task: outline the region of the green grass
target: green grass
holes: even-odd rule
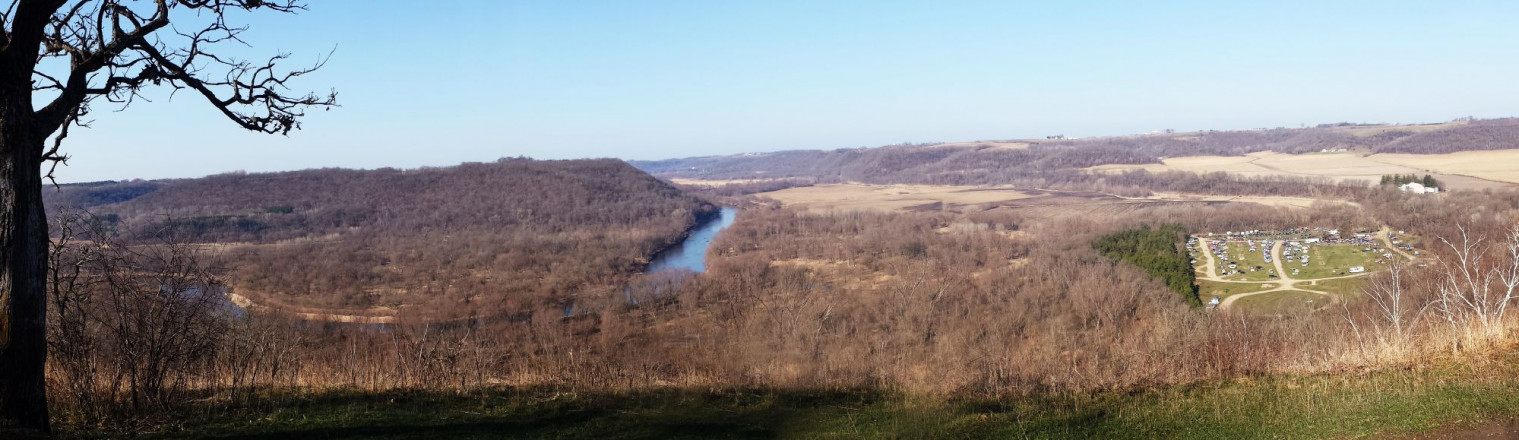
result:
[[[1314,293],[1292,290],[1277,291],[1241,298],[1233,304],[1255,313],[1282,313],[1297,310],[1311,310],[1327,304],[1328,300],[1326,296]]]
[[[1348,278],[1299,282],[1296,286],[1305,289],[1335,293],[1339,294],[1343,298],[1352,298],[1357,297],[1361,294],[1361,290],[1367,281],[1365,277],[1359,277],[1355,278]]]
[[[1211,299],[1214,295],[1225,298],[1235,294],[1254,292],[1271,289],[1279,286],[1279,283],[1228,283],[1199,280],[1199,295],[1205,302]]]
[[[867,438],[1342,438],[1424,432],[1455,422],[1468,423],[1508,419],[1519,411],[1519,371],[1512,360],[1483,364],[1478,371],[1455,366],[1440,370],[1383,372],[1370,374],[1272,377],[1133,391],[1016,398],[934,398],[877,390],[695,390],[673,389],[617,393],[579,393],[550,390],[499,389],[466,393],[396,391],[380,393],[332,392],[312,395],[275,393],[242,408],[194,407],[183,409],[179,422],[135,437],[149,439],[209,438],[240,439],[330,438],[442,439],[447,438],[799,438],[826,439]],[[67,426],[63,438],[90,438]]]
[[[1229,250],[1224,251],[1229,257],[1229,261],[1214,258],[1218,265],[1218,277],[1232,281],[1267,281],[1267,275],[1273,267],[1265,263],[1265,259],[1261,252],[1265,247],[1256,246],[1256,252],[1250,252],[1250,246],[1242,241],[1229,241]],[[1235,269],[1244,270],[1244,275],[1223,275],[1229,271],[1229,262],[1234,262],[1241,265]],[[1250,267],[1262,267],[1258,272],[1250,272]]]
[[[1299,269],[1299,274],[1292,276],[1297,279],[1305,279],[1322,278],[1349,275],[1347,269],[1353,266],[1364,266],[1367,272],[1374,272],[1382,267],[1374,261],[1381,257],[1379,253],[1371,252],[1363,252],[1363,247],[1348,245],[1317,245],[1311,247],[1309,251],[1310,260],[1308,266],[1302,266],[1300,262],[1292,262],[1284,261],[1284,266],[1290,271],[1294,267]]]
[[[1269,250],[1257,244],[1257,252],[1249,252],[1249,246],[1244,242],[1229,242],[1229,248],[1226,252],[1231,258],[1230,262],[1239,264],[1238,269],[1246,273],[1239,275],[1223,275],[1228,269],[1228,262],[1216,260],[1221,278],[1229,280],[1265,281],[1273,279],[1267,275],[1275,268],[1273,264],[1265,263],[1262,251]],[[1256,266],[1261,266],[1261,270],[1253,272],[1249,269]]]

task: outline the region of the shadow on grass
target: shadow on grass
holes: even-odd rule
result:
[[[273,393],[240,408],[189,408],[181,413],[188,415],[173,431],[147,434],[137,438],[204,438],[248,440],[306,438],[319,439],[591,438],[731,438],[764,439],[784,437],[789,433],[815,431],[819,424],[833,423],[852,408],[872,406],[883,398],[878,391],[676,390],[662,390],[619,393],[577,393],[548,389],[499,389],[464,393],[405,391],[373,393],[336,392],[307,395],[295,393]]]

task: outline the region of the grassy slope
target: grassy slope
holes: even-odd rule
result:
[[[1215,295],[1225,298],[1232,295],[1243,293],[1256,292],[1278,287],[1280,283],[1271,283],[1267,282],[1255,283],[1225,283],[1203,280],[1199,280],[1199,294],[1205,302]]]
[[[1333,277],[1348,275],[1347,268],[1354,266],[1363,266],[1367,272],[1373,272],[1380,269],[1381,265],[1374,263],[1380,254],[1364,252],[1362,246],[1342,245],[1322,245],[1311,248],[1309,252],[1310,258],[1309,266],[1304,267],[1299,263],[1287,264],[1287,268],[1298,267],[1301,272],[1293,278],[1302,279]]]
[[[1362,289],[1366,284],[1368,280],[1364,277],[1346,278],[1330,280],[1323,280],[1311,283],[1307,282],[1300,283],[1296,286],[1312,290],[1331,292],[1339,294],[1344,298],[1354,298],[1362,295]]]
[[[1293,290],[1275,291],[1242,298],[1234,305],[1256,313],[1280,313],[1298,310],[1309,310],[1323,306],[1329,300],[1326,296],[1314,293]]]
[[[1122,393],[994,400],[946,400],[877,391],[667,390],[625,393],[577,393],[560,391],[503,389],[465,394],[430,392],[394,392],[371,394],[338,392],[313,395],[274,394],[241,409],[194,408],[183,411],[182,423],[139,438],[225,438],[248,439],[318,438],[898,438],[1336,438],[1428,431],[1454,422],[1458,425],[1511,418],[1519,409],[1519,364],[1513,359],[1482,363],[1484,370],[1461,367],[1411,372],[1388,372],[1351,376],[1277,377]]]

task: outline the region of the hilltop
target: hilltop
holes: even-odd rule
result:
[[[698,220],[715,214],[716,208],[617,160],[544,161],[505,159],[492,163],[471,163],[441,168],[360,170],[322,169],[275,173],[235,173],[183,180],[109,182],[69,185],[47,192],[46,203],[55,216],[71,209],[86,210],[140,241],[168,239],[195,244],[213,252],[226,267],[234,293],[258,305],[306,311],[346,313],[363,316],[392,316],[408,312],[435,315],[513,312],[571,300],[576,293],[608,288],[620,278],[639,271],[651,255],[675,242]]]

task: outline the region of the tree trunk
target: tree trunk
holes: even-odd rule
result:
[[[50,428],[45,386],[44,367],[46,355],[46,284],[48,236],[41,194],[40,158],[44,140],[30,128],[30,104],[23,105],[0,105],[0,422],[19,428],[46,432]]]

